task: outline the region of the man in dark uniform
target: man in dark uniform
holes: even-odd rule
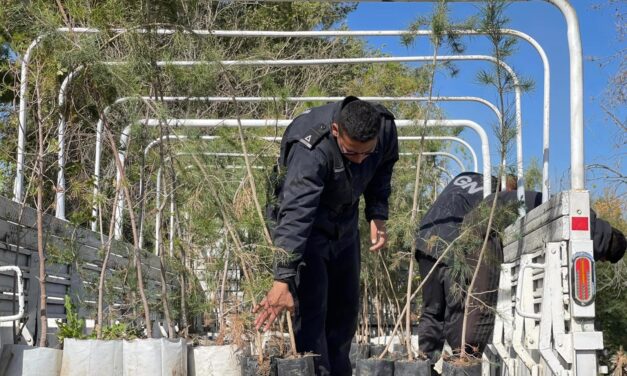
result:
[[[422,280],[426,278],[438,259],[451,243],[459,236],[461,225],[466,215],[481,202],[484,196],[483,181],[483,174],[467,172],[456,176],[444,189],[422,219],[419,226],[416,237],[416,258],[419,264],[419,270]],[[448,266],[452,258],[446,257],[439,263],[423,287],[422,292],[423,301],[422,312],[418,326],[419,350],[429,357],[436,358],[443,346],[445,338],[451,346],[461,342],[461,333],[456,332],[457,322],[461,323],[463,319],[463,310],[460,305],[459,297],[452,292],[453,282],[449,277]],[[496,182],[493,178],[492,187],[496,188]]]
[[[482,175],[475,174],[471,176],[458,175],[444,190],[421,222],[417,238],[417,257],[422,278],[427,275],[448,244],[458,237],[463,228],[471,228],[470,236],[475,238],[473,244],[481,244],[486,234],[487,224],[483,220],[493,201],[494,193],[484,199],[476,187],[480,184]],[[524,204],[518,199],[514,184],[508,181],[507,191],[498,193],[496,214],[484,257],[477,274],[467,322],[466,352],[479,357],[490,340],[494,325],[494,311],[487,307],[495,307],[503,252],[499,232],[514,222],[518,216],[518,207]],[[437,356],[446,340],[454,351],[460,349],[464,309],[464,294],[452,294],[455,281],[450,272],[452,257],[445,257],[432,274],[423,288],[423,309],[418,328],[420,351],[432,357]],[[625,252],[625,238],[622,233],[597,217],[595,212],[591,211],[591,231],[595,261],[619,262]],[[528,212],[542,203],[541,192],[525,191],[524,205]],[[469,251],[459,261],[466,263],[474,272],[481,246]]]
[[[479,267],[478,277],[473,290],[468,317],[466,338],[468,346],[467,351],[479,357],[491,339],[494,326],[494,313],[497,302],[500,271],[503,255],[503,247],[502,240],[499,234],[507,227],[514,223],[518,216],[518,209],[523,203],[518,197],[516,191],[497,192],[497,204],[494,225],[489,236],[483,260]],[[594,210],[590,210],[590,227],[595,261],[608,261],[615,264],[624,256],[626,244],[625,236],[618,230],[602,219],[598,218]],[[464,218],[462,228],[473,227],[473,236],[481,240],[486,236],[487,226],[481,219],[485,214],[491,206],[494,198],[493,194],[487,197]],[[535,191],[524,191],[524,205],[528,212],[542,204],[542,193]],[[480,248],[466,255],[465,260],[473,270],[476,266]],[[461,337],[462,322],[457,322],[450,330],[459,332]],[[462,345],[457,344],[457,348]]]
[[[275,282],[264,300],[254,309],[258,314],[255,327],[267,330],[278,315],[285,309],[293,311],[297,351],[321,354],[323,367],[333,375],[351,375],[349,356],[350,344],[357,327],[359,301],[360,241],[358,229],[358,210],[360,195],[364,195],[366,220],[370,223],[372,252],[384,248],[387,238],[385,221],[388,217],[388,200],[391,190],[391,179],[393,167],[398,158],[398,145],[396,128],[392,114],[380,105],[374,105],[353,97],[347,97],[341,102],[313,108],[296,118],[286,130],[282,140],[278,166],[280,176],[276,191],[277,202],[270,211],[274,245],[288,252],[290,259],[275,266],[274,276]]]

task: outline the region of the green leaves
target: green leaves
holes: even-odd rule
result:
[[[72,303],[71,298],[67,295],[65,295],[65,300],[64,305],[66,313],[66,321],[56,320],[58,328],[57,335],[60,343],[63,343],[65,338],[86,339],[86,335],[83,333],[85,328],[85,320],[79,319],[77,310]]]

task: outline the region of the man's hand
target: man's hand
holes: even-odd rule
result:
[[[386,244],[387,240],[387,232],[386,228],[385,221],[378,219],[373,219],[370,223],[370,230],[371,234],[370,234],[372,246],[368,249],[373,252],[376,252],[384,248]]]
[[[255,322],[256,331],[258,330],[265,324],[264,331],[269,330],[272,324],[279,315],[286,309],[293,313],[294,307],[294,301],[287,283],[278,281],[274,281],[272,288],[264,299],[254,308],[253,313],[258,313]]]

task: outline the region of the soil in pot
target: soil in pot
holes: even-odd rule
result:
[[[386,345],[371,345],[373,344],[369,345],[369,357],[372,358],[378,357],[382,354],[386,347]]]
[[[386,359],[381,359],[372,358],[368,359],[357,360],[356,375],[359,376],[394,376],[394,362]]]
[[[442,375],[447,376],[481,376],[482,366],[480,362],[470,362],[450,361],[445,361],[443,364],[443,370]]]
[[[328,372],[324,368],[320,366],[320,356],[315,354],[306,354],[301,356],[279,359],[277,359],[277,372],[278,376],[305,376],[328,375]]]
[[[260,366],[258,362],[257,356],[245,356],[241,358],[241,376],[277,376],[277,359],[274,357],[264,358],[263,362]]]

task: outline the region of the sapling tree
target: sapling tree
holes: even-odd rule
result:
[[[438,54],[444,42],[448,42],[451,49],[456,52],[462,52],[464,48],[453,31],[456,26],[451,24],[448,19],[447,1],[440,1],[430,18],[421,17],[412,24],[409,31],[403,38],[403,42],[407,45],[413,42],[417,30],[424,26],[430,26],[432,33],[430,38],[433,49],[432,59],[428,67],[427,102],[422,115],[424,120],[419,129],[421,138],[417,153],[412,204],[409,226],[413,229],[417,228],[420,193],[421,189],[421,176],[422,154],[425,149],[424,139],[427,128],[427,121],[434,115],[433,105],[433,95],[435,76],[438,66]],[[409,265],[407,275],[406,306],[411,306],[412,286],[414,270],[414,255],[416,251],[416,244],[412,242],[409,257]],[[405,315],[405,343],[409,360],[413,360],[414,354],[411,343],[411,310],[407,309]],[[390,342],[384,351],[388,351]]]
[[[516,90],[523,91],[530,90],[533,86],[531,81],[525,81],[515,82],[512,76],[500,64],[515,51],[516,39],[505,35],[501,31],[507,24],[509,20],[503,15],[508,3],[500,0],[491,0],[486,3],[482,9],[480,24],[481,29],[487,35],[492,47],[492,52],[497,62],[492,71],[482,70],[478,73],[478,82],[495,88],[497,95],[497,106],[503,115],[494,130],[498,137],[499,145],[499,165],[497,186],[501,185],[501,179],[505,172],[504,167],[510,144],[516,133],[516,124],[517,118],[510,116],[512,105],[507,99],[509,94]],[[498,195],[494,195],[485,227],[480,233],[483,238],[475,266],[464,296],[464,315],[462,325],[460,357],[461,361],[468,361],[471,354],[468,353],[466,338],[467,334],[468,317],[472,310],[486,308],[480,305],[481,297],[475,296],[473,292],[482,263],[485,262],[489,239],[493,234]],[[520,175],[518,184],[524,184]],[[460,282],[464,286],[466,281],[464,277]]]

